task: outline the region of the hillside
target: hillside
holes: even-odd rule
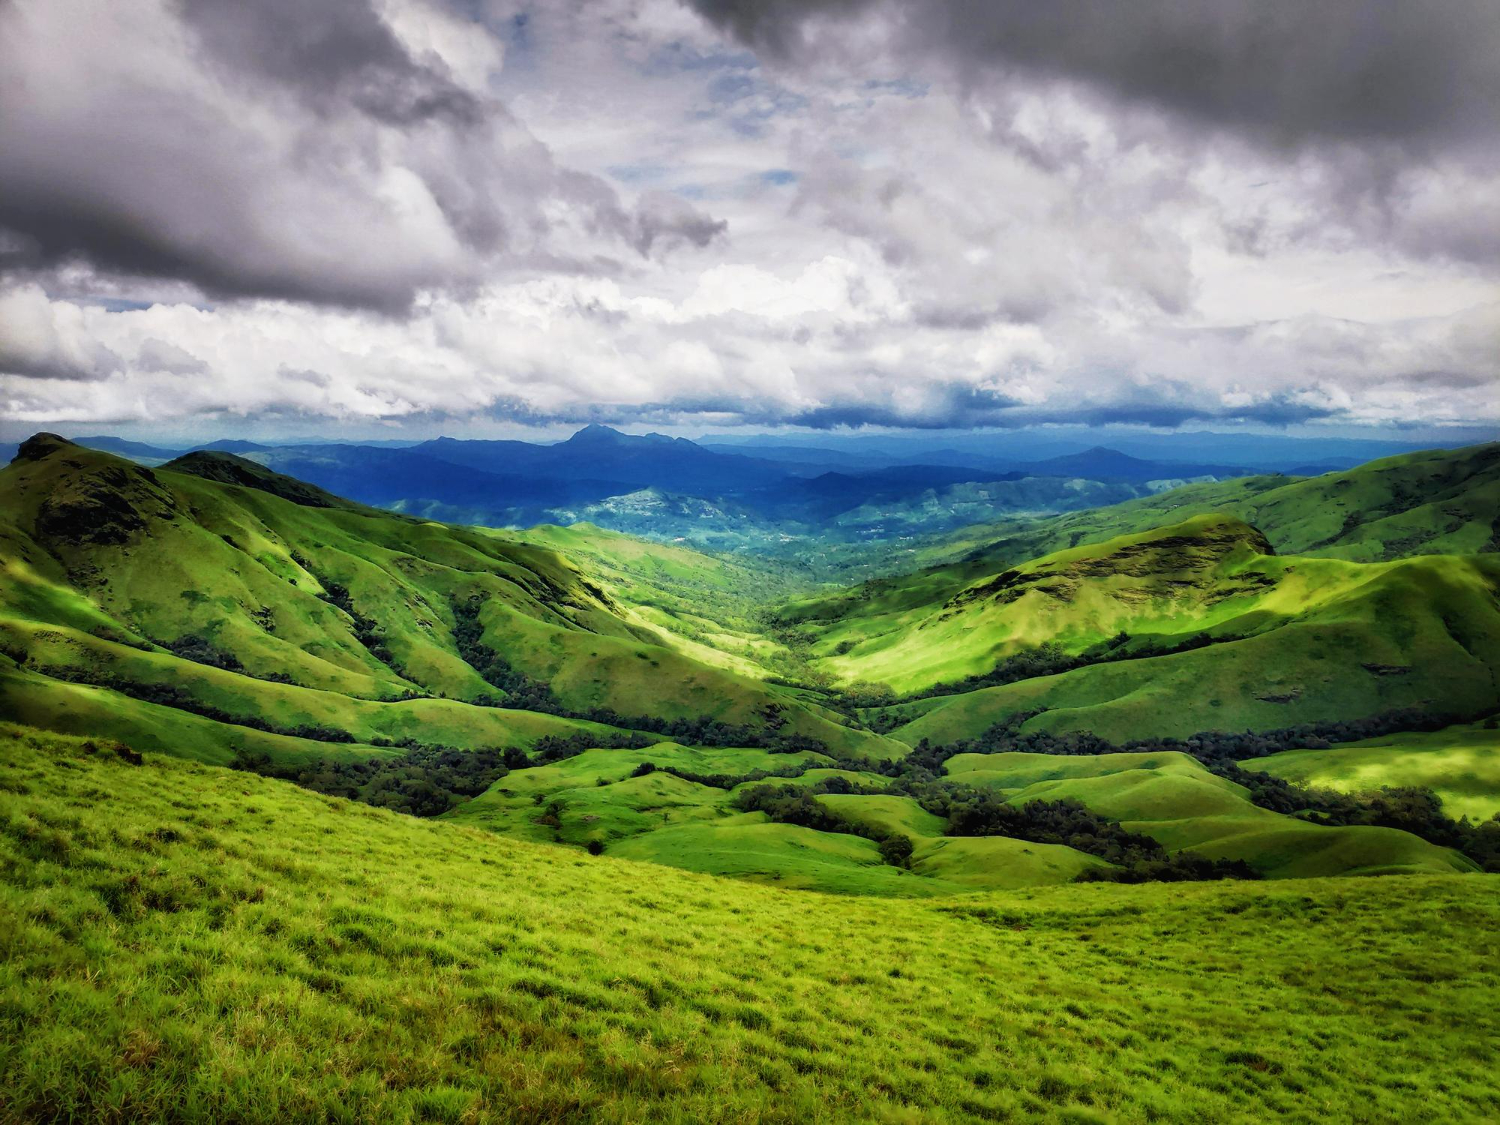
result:
[[[762,604],[799,588],[795,571],[575,525],[508,532],[436,524],[360,506],[227,453],[195,452],[153,470],[42,434],[0,476],[6,582],[0,602],[0,701],[10,719],[218,763],[236,762],[321,789],[456,818],[527,839],[568,843],[707,872],[833,891],[914,897],[1053,883],[1144,861],[1106,839],[1113,831],[1140,831],[1160,853],[1243,860],[1259,874],[1457,868],[1415,836],[1376,833],[1363,849],[1323,844],[1363,830],[1302,827],[1239,796],[1240,818],[1258,822],[1236,851],[1134,817],[1088,791],[1062,795],[1105,821],[1102,839],[1083,847],[1055,825],[1026,840],[960,828],[943,809],[947,796],[920,793],[921,769],[899,761],[911,745],[972,739],[1001,724],[1013,736],[1086,731],[1110,741],[1365,719],[1405,707],[1463,717],[1496,707],[1495,668],[1500,661],[1493,560],[1431,557],[1376,564],[1278,556],[1257,528],[1220,514],[1057,552],[949,591],[950,568],[792,605],[790,631],[765,632]],[[817,685],[827,679],[881,681],[911,697],[852,716],[847,701]],[[1178,799],[1179,778],[1151,772],[1131,780],[1153,802]],[[781,809],[754,792],[769,785],[807,794]],[[1218,815],[1185,802],[1178,818]],[[882,849],[894,840],[910,853],[893,859]]]
[[[572,852],[331,800],[284,784],[154,755],[132,766],[101,743],[0,729],[0,1086],[5,1120],[211,1120],[980,1121],[1344,1120],[1353,1104],[1372,1120],[1481,1121],[1500,1112],[1486,1043],[1496,1039],[1500,914],[1493,876],[1137,887],[1086,886],[922,902],[837,898],[733,882]]]
[[[957,781],[1001,792],[1009,803],[1018,807],[1037,800],[1073,799],[1120,821],[1128,830],[1144,832],[1173,849],[1188,849],[1215,859],[1245,860],[1267,877],[1310,877],[1333,874],[1449,873],[1473,869],[1460,857],[1391,828],[1375,826],[1329,827],[1301,821],[1253,805],[1245,788],[1209,772],[1202,764],[1181,752],[1162,752],[1070,757],[1015,752],[962,754],[948,760],[947,773]]]
[[[812,664],[846,681],[879,681],[912,698],[884,711],[905,741],[967,738],[1014,714],[1031,713],[1028,729],[1088,730],[1116,741],[1213,729],[1271,730],[1306,722],[1358,719],[1409,706],[1462,718],[1500,707],[1496,673],[1500,666],[1500,558],[1427,556],[1379,564],[1273,555],[1260,531],[1230,517],[1204,516],[1179,524],[1056,553],[982,578],[952,593],[928,572],[905,583],[871,583],[850,595],[791,604],[782,615],[806,638]]]
[[[1361,792],[1384,786],[1415,786],[1431,789],[1451,817],[1485,821],[1500,814],[1500,726],[1494,718],[1478,723],[1458,725],[1435,731],[1405,732],[1313,749],[1293,749],[1256,760],[1252,767],[1297,783],[1348,792]]]
[[[428,523],[301,493],[301,482],[243,472],[235,462],[196,455],[153,470],[44,436],[30,440],[0,477],[0,545],[7,577],[0,599],[0,683],[9,713],[32,722],[89,732],[93,713],[109,712],[110,733],[149,748],[227,759],[235,748],[251,746],[274,757],[349,754],[348,745],[410,740],[439,747],[528,746],[544,735],[669,726],[800,739],[844,753],[889,756],[892,747],[759,678],[765,674],[744,655],[697,660],[713,647],[673,631],[661,610],[632,601],[620,580],[589,574],[551,548],[495,534]],[[185,715],[236,728],[222,745],[174,746]],[[704,605],[696,625],[701,636],[735,633]],[[106,703],[99,689],[130,698]]]
[[[923,786],[915,776],[848,769],[820,754],[782,755],[659,744],[641,749],[592,750],[555,764],[512,772],[481,795],[445,813],[446,818],[536,842],[559,842],[712,874],[832,893],[926,898],[982,890],[1008,890],[1073,882],[1084,872],[1106,876],[1117,866],[1067,830],[1051,841],[1003,835],[936,812],[965,793]],[[945,781],[999,791],[1017,809],[1033,801],[1069,801],[1132,832],[1148,835],[1170,854],[1243,862],[1259,878],[1408,873],[1456,874],[1478,869],[1460,854],[1392,827],[1318,824],[1256,806],[1245,788],[1216,776],[1184,753],[1071,756],[1039,754],[964,754],[948,760]],[[792,817],[772,816],[746,801],[766,785],[803,791],[834,819],[826,824],[799,808]],[[911,843],[909,863],[895,866],[883,859],[880,842],[895,835]]]
[[[1407,707],[1465,720],[1500,707],[1499,562],[1495,554],[1434,555],[1435,546],[1487,548],[1496,510],[1498,447],[1393,458],[1338,476],[1278,485],[1267,478],[1169,491],[1160,497],[1036,523],[952,563],[789,602],[778,612],[786,635],[815,667],[839,682],[885,685],[900,703],[865,716],[909,743],[968,738],[1012,716],[1025,715],[1025,730],[1087,730],[1116,741],[1217,729],[1274,730],[1299,724],[1360,719]],[[1392,498],[1420,491],[1439,500],[1405,507],[1406,522],[1442,508],[1446,531],[1422,542],[1392,538]],[[1378,544],[1387,561],[1358,561]],[[879,704],[879,693],[864,687],[862,696]],[[1038,545],[1052,545],[1051,553],[1028,555]],[[1211,502],[1225,510],[1196,513]]]
[[[1049,519],[981,524],[961,530],[926,549],[932,562],[941,564],[965,555],[953,569],[953,581],[963,582],[963,575],[999,568],[1058,550],[1144,530],[1203,514],[1232,515],[1260,529],[1277,552],[1362,561],[1384,561],[1420,554],[1468,554],[1500,551],[1500,443],[1453,449],[1428,450],[1379,459],[1345,471],[1301,479],[1278,476],[1254,476],[1219,482],[1189,485],[1113,506],[1066,514]]]
[[[1247,597],[1243,615],[1218,618],[1241,607],[1211,607],[1193,627],[1165,636],[1166,650],[1157,656],[1143,650],[1064,671],[900,705],[891,711],[901,740],[946,742],[972,736],[1012,715],[1031,714],[1023,730],[1088,731],[1115,742],[1220,729],[1270,731],[1303,724],[1350,722],[1409,708],[1453,722],[1491,713],[1500,705],[1500,614],[1494,595],[1500,584],[1500,560],[1493,555],[1464,558],[1437,556],[1391,564],[1371,564],[1371,573],[1325,572],[1304,560],[1281,558],[1258,573],[1293,574],[1265,592],[1266,609]],[[1195,640],[1198,628],[1208,633],[1207,644]]]

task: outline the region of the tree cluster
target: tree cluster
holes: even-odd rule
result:
[[[233,672],[243,672],[243,666],[240,660],[232,653],[221,650],[212,645],[207,639],[197,635],[187,635],[163,645],[176,656],[193,662]]]
[[[1454,716],[1413,709],[1403,709],[1360,719],[1307,723],[1265,732],[1202,731],[1189,737],[1134,740],[1118,745],[1087,732],[1019,732],[1020,725],[1039,712],[1019,713],[973,738],[935,747],[923,739],[903,764],[909,776],[939,776],[945,762],[958,753],[1019,751],[1063,755],[1094,755],[1124,752],[1175,751],[1190,754],[1214,774],[1243,786],[1256,806],[1332,826],[1371,825],[1402,829],[1439,846],[1456,849],[1488,871],[1500,871],[1500,817],[1477,824],[1445,815],[1438,799],[1428,788],[1386,787],[1354,795],[1310,788],[1264,773],[1244,769],[1240,762],[1298,748],[1324,749],[1339,743],[1363,740],[1398,732],[1440,729],[1456,720]]]
[[[324,760],[308,763],[275,763],[266,754],[241,752],[231,764],[235,768],[292,782],[325,795],[341,797],[421,817],[434,817],[481,793],[509,772],[515,751],[496,748],[464,750],[441,746],[418,746],[397,757]]]
[[[323,589],[322,599],[344,611],[352,619],[355,639],[377,660],[405,678],[401,669],[397,666],[386,642],[384,628],[377,621],[364,615],[357,609],[347,588],[340,584],[319,576],[319,582]]]

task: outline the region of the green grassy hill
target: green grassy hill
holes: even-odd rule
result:
[[[1482,821],[1500,814],[1500,734],[1493,721],[1455,726],[1432,732],[1412,732],[1335,745],[1329,748],[1292,750],[1253,761],[1248,766],[1298,783],[1348,792],[1359,792],[1384,786],[1417,786],[1433,790],[1450,816]]]
[[[45,697],[70,679],[118,689],[135,701],[121,704],[111,729],[145,746],[194,754],[198,740],[175,746],[161,735],[183,724],[162,706],[283,734],[335,732],[360,744],[385,738],[457,746],[529,744],[545,734],[599,730],[579,720],[594,716],[616,726],[677,720],[764,729],[770,714],[784,735],[816,740],[842,753],[891,754],[891,745],[764,682],[761,668],[653,621],[648,587],[628,584],[618,536],[595,549],[615,559],[608,576],[596,576],[549,546],[485,532],[423,522],[336,501],[263,470],[218,473],[215,457],[198,454],[154,471],[52,438],[34,438],[0,475],[0,555],[6,571],[0,602],[0,680],[32,722],[59,712]],[[651,548],[651,566],[722,590],[724,564],[668,548]],[[700,628],[734,638],[735,627],[715,622],[713,599],[701,598]],[[672,609],[681,614],[692,592],[683,591]],[[292,749],[256,739],[268,753]]]
[[[1272,730],[1309,722],[1346,721],[1413,706],[1460,719],[1500,707],[1500,556],[1432,554],[1443,547],[1489,548],[1488,529],[1496,518],[1500,446],[1392,458],[1346,473],[1287,484],[1264,478],[1179,489],[1154,498],[1036,524],[1023,534],[994,542],[963,561],[787,603],[779,616],[814,668],[843,683],[886,685],[904,702],[866,716],[905,741],[953,742],[1024,712],[1031,730],[1088,730],[1115,741],[1216,729]],[[1390,530],[1442,510],[1445,533],[1419,541]],[[1061,542],[1063,548],[1027,559],[1024,551]],[[1385,562],[1352,560],[1409,553]],[[1208,504],[1222,510],[1187,516]]]
[[[1476,869],[1465,857],[1396,829],[1367,826],[1327,827],[1304,822],[1255,806],[1242,786],[1214,775],[1192,757],[1174,752],[1111,754],[1083,757],[1008,752],[958,755],[947,762],[948,774],[960,782],[1002,790],[1013,806],[1039,800],[1073,799],[1122,823],[1125,828],[1152,836],[1171,850],[1188,850],[1215,859],[1243,860],[1266,877],[1466,872]]]
[[[1236,518],[1255,527],[1277,553],[1370,562],[1433,554],[1473,554],[1500,551],[1500,445],[1490,444],[1455,450],[1433,450],[1378,460],[1350,470],[1312,478],[1264,476],[1184,486],[1144,498],[1046,518],[1022,518],[975,525],[902,551],[908,571],[792,603],[785,610],[789,618],[827,620],[858,612],[863,603],[910,608],[948,600],[977,580],[1063,550],[1150,531],[1207,515]]]
[[[1500,556],[1470,558],[1430,557],[1389,564],[1349,564],[1318,560],[1280,558],[1259,560],[1244,572],[1248,578],[1275,582],[1238,601],[1207,605],[1197,625],[1163,637],[1168,645],[1201,630],[1218,642],[1185,651],[1095,663],[1066,672],[902,705],[891,712],[907,721],[894,732],[903,740],[945,742],[973,735],[1019,713],[1036,713],[1022,729],[1090,731],[1112,741],[1186,735],[1205,730],[1276,730],[1299,724],[1367,718],[1409,706],[1459,719],[1500,706],[1496,674],[1500,666]]]
[[[1478,1122],[1500,1114],[1500,1096],[1488,1047],[1500,1034],[1493,998],[1500,989],[1500,899],[1494,877],[1068,887],[917,902],[831,897],[632,864],[371,809],[249,775],[155,755],[134,767],[98,743],[3,728],[0,747],[0,1120],[439,1121],[1034,1121],[1073,1122],[1348,1120]]]
[[[1380,564],[1272,555],[1259,531],[1230,516],[1198,516],[1178,524],[1065,550],[974,581],[956,591],[932,586],[932,573],[916,575],[910,585],[870,584],[864,598],[799,603],[787,613],[818,638],[809,648],[812,664],[846,681],[879,681],[915,698],[884,710],[901,740],[947,742],[973,735],[1018,713],[1033,714],[1024,729],[1091,731],[1115,741],[1209,730],[1278,729],[1306,722],[1358,719],[1409,706],[1462,717],[1500,706],[1500,556],[1427,556]],[[1043,649],[1051,654],[996,686],[961,682]]]
[[[609,591],[629,622],[654,630],[676,649],[698,660],[759,678],[787,669],[789,655],[784,645],[766,636],[757,619],[760,606],[798,591],[806,583],[789,567],[742,554],[733,557],[711,556],[688,548],[646,540],[584,524],[567,527],[544,525],[521,531],[492,532],[495,536],[548,548],[587,568],[592,578]]]
[[[1431,450],[1376,460],[1349,470],[1310,478],[1266,476],[1184,486],[1146,498],[1041,520],[1013,520],[968,527],[924,547],[925,561],[942,564],[960,554],[971,556],[966,562],[991,571],[1064,548],[1099,541],[1211,513],[1234,516],[1260,529],[1279,553],[1382,562],[1422,554],[1470,554],[1500,551],[1500,444],[1492,443],[1464,448]]]
[[[843,680],[881,680],[903,693],[990,670],[1000,658],[1050,642],[1077,654],[1126,630],[1137,643],[1169,643],[1205,629],[1257,629],[1303,608],[1314,596],[1326,596],[1335,583],[1330,573],[1300,574],[1294,590],[1289,583],[1277,590],[1282,573],[1267,574],[1263,560],[1271,548],[1254,528],[1231,518],[1204,515],[1176,525],[1063,551],[981,579],[939,601],[915,601],[909,590],[878,594],[854,609],[827,619],[800,617],[819,626],[814,663]]]

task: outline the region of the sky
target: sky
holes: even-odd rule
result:
[[[553,432],[587,422],[670,430],[1022,427],[1055,424],[1424,434],[1493,432],[1500,423],[1500,5],[1491,0],[1215,0],[761,0],[131,0],[0,0],[0,425],[12,431],[419,437]]]

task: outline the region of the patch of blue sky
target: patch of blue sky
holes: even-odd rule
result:
[[[649,76],[658,76],[687,71],[720,70],[749,71],[757,69],[759,64],[753,53],[743,50],[727,50],[719,49],[704,51],[679,41],[656,48],[642,66],[642,71]]]
[[[637,161],[624,164],[612,165],[605,169],[607,175],[619,183],[635,186],[655,185],[674,176],[676,171],[656,161]]]
[[[865,90],[875,93],[883,93],[906,98],[921,98],[928,94],[930,87],[929,83],[909,78],[900,78],[896,79],[868,79],[863,85]]]
[[[100,297],[96,298],[80,298],[77,303],[87,305],[92,305],[103,309],[108,312],[122,312],[139,311],[151,308],[159,302],[151,300],[140,300],[110,297]],[[194,307],[204,311],[210,311],[214,309],[212,305],[194,303]]]

